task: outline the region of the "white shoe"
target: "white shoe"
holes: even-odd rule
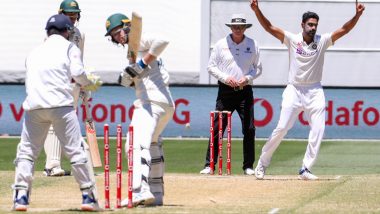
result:
[[[26,212],[27,210],[27,205],[20,204],[16,203],[15,202],[12,208],[13,211],[19,211]]]
[[[146,206],[163,206],[163,195],[162,193],[156,194],[153,193],[154,197],[155,198],[153,203],[149,204],[146,204]],[[121,205],[123,207],[128,207],[128,198],[124,198],[126,199],[122,200]]]
[[[81,210],[84,211],[96,212],[97,211],[103,211],[103,210],[99,205],[97,201],[96,203],[86,204],[82,204],[81,206]]]
[[[14,211],[27,211],[27,210],[29,203],[28,195],[27,194],[25,195],[21,195],[21,197],[18,196],[18,192],[16,192],[16,197],[15,195],[14,203],[12,209]]]
[[[133,193],[132,199],[133,207],[135,207],[139,205],[143,205],[148,206],[154,205],[155,201],[155,197],[154,196],[150,191],[146,190],[142,190],[141,192],[137,193]],[[121,206],[124,207],[128,206],[128,197],[121,202]]]
[[[128,207],[128,201],[129,201],[128,197],[126,198],[125,199],[121,201],[120,205],[122,206],[120,207]]]
[[[254,173],[256,178],[260,180],[262,180],[264,178],[265,174],[265,167],[262,165],[260,160],[259,160]]]
[[[247,168],[244,170],[244,174],[247,175],[254,175],[255,173],[255,171],[251,168]]]
[[[67,173],[65,173],[65,170],[64,170],[59,166],[58,167],[54,167],[50,169],[44,169],[44,175],[47,176],[63,176]]]
[[[317,180],[318,178],[318,177],[312,174],[311,171],[310,171],[306,168],[302,168],[299,172],[299,178],[303,180]]]
[[[97,200],[95,199],[93,194],[83,194],[82,197],[82,201],[81,210],[84,211],[104,211],[100,207]]]
[[[204,169],[200,171],[200,174],[210,174],[211,172],[211,168],[209,167],[205,167]]]

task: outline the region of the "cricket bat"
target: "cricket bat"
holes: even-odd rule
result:
[[[102,165],[101,159],[100,155],[97,141],[95,125],[92,118],[91,119],[91,114],[89,110],[88,98],[84,96],[83,101],[83,103],[85,106],[86,120],[85,125],[86,131],[87,143],[88,143],[92,161],[93,167],[101,167]]]
[[[93,167],[101,167],[102,165],[101,159],[100,157],[98,145],[97,141],[95,125],[91,117],[91,114],[89,110],[88,97],[84,95],[83,99],[83,103],[85,106],[86,120],[85,124],[86,132],[87,142],[91,156],[92,164]],[[81,35],[82,39],[79,44],[79,48],[81,51],[81,57],[83,61],[84,49],[85,35],[83,32]]]
[[[142,17],[138,14],[136,12],[132,12],[131,29],[129,34],[128,45],[128,53],[127,57],[129,60],[130,64],[136,63],[136,60],[138,52],[140,45],[141,36],[142,32]]]

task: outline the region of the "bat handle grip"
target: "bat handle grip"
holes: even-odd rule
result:
[[[86,121],[91,122],[92,122],[92,119],[90,113],[91,115],[89,108],[88,98],[85,94],[83,98],[83,103],[85,107]]]

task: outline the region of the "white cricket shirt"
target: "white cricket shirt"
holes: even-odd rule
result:
[[[331,33],[320,35],[315,35],[313,42],[308,45],[303,39],[302,33],[297,34],[293,34],[289,32],[285,31],[285,35],[283,43],[288,47],[289,55],[289,70],[288,83],[295,85],[311,85],[316,83],[321,82],[323,70],[325,51],[333,44],[331,36]]]
[[[30,110],[44,108],[50,108],[66,106],[73,106],[73,100],[71,78],[81,85],[85,86],[92,83],[87,79],[84,69],[79,48],[60,35],[51,35],[39,46],[32,51],[28,56],[25,63],[26,69],[26,77],[25,81],[27,97],[23,103],[23,108],[26,110]]]
[[[233,76],[236,80],[240,80],[244,75],[248,80],[248,84],[253,85],[252,81],[256,78],[261,75],[262,71],[262,65],[260,59],[260,54],[258,46],[256,41],[245,36],[244,40],[237,45],[232,39],[230,35],[218,41],[215,45],[212,51],[207,68],[209,73],[224,84],[229,76]]]
[[[171,94],[169,90],[169,74],[165,69],[161,69],[161,65],[159,65],[159,60],[155,60],[150,63],[146,71],[141,78],[137,78],[135,81],[136,97],[143,102],[148,102],[153,101],[167,104],[172,107],[173,102]],[[159,39],[155,37],[144,34],[142,37],[140,42],[139,53],[140,58],[146,54],[149,53],[157,57],[164,51],[169,42],[165,40]]]

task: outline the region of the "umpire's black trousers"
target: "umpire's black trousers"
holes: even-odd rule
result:
[[[236,110],[241,120],[243,137],[243,171],[247,168],[253,168],[255,157],[255,135],[254,116],[253,99],[253,95],[252,86],[248,85],[241,89],[237,88],[233,88],[220,82],[217,83],[219,84],[218,95],[216,101],[216,106],[215,110],[220,111],[231,111],[232,114]],[[214,161],[216,165],[218,158],[218,148],[217,144],[218,140],[218,116],[215,116],[214,121],[214,135],[213,133],[214,141]],[[206,155],[206,160],[205,167],[208,167],[210,164],[210,141],[209,139],[208,147]],[[223,134],[225,130],[227,125],[227,115],[223,113]],[[232,130],[235,128],[232,124]]]

